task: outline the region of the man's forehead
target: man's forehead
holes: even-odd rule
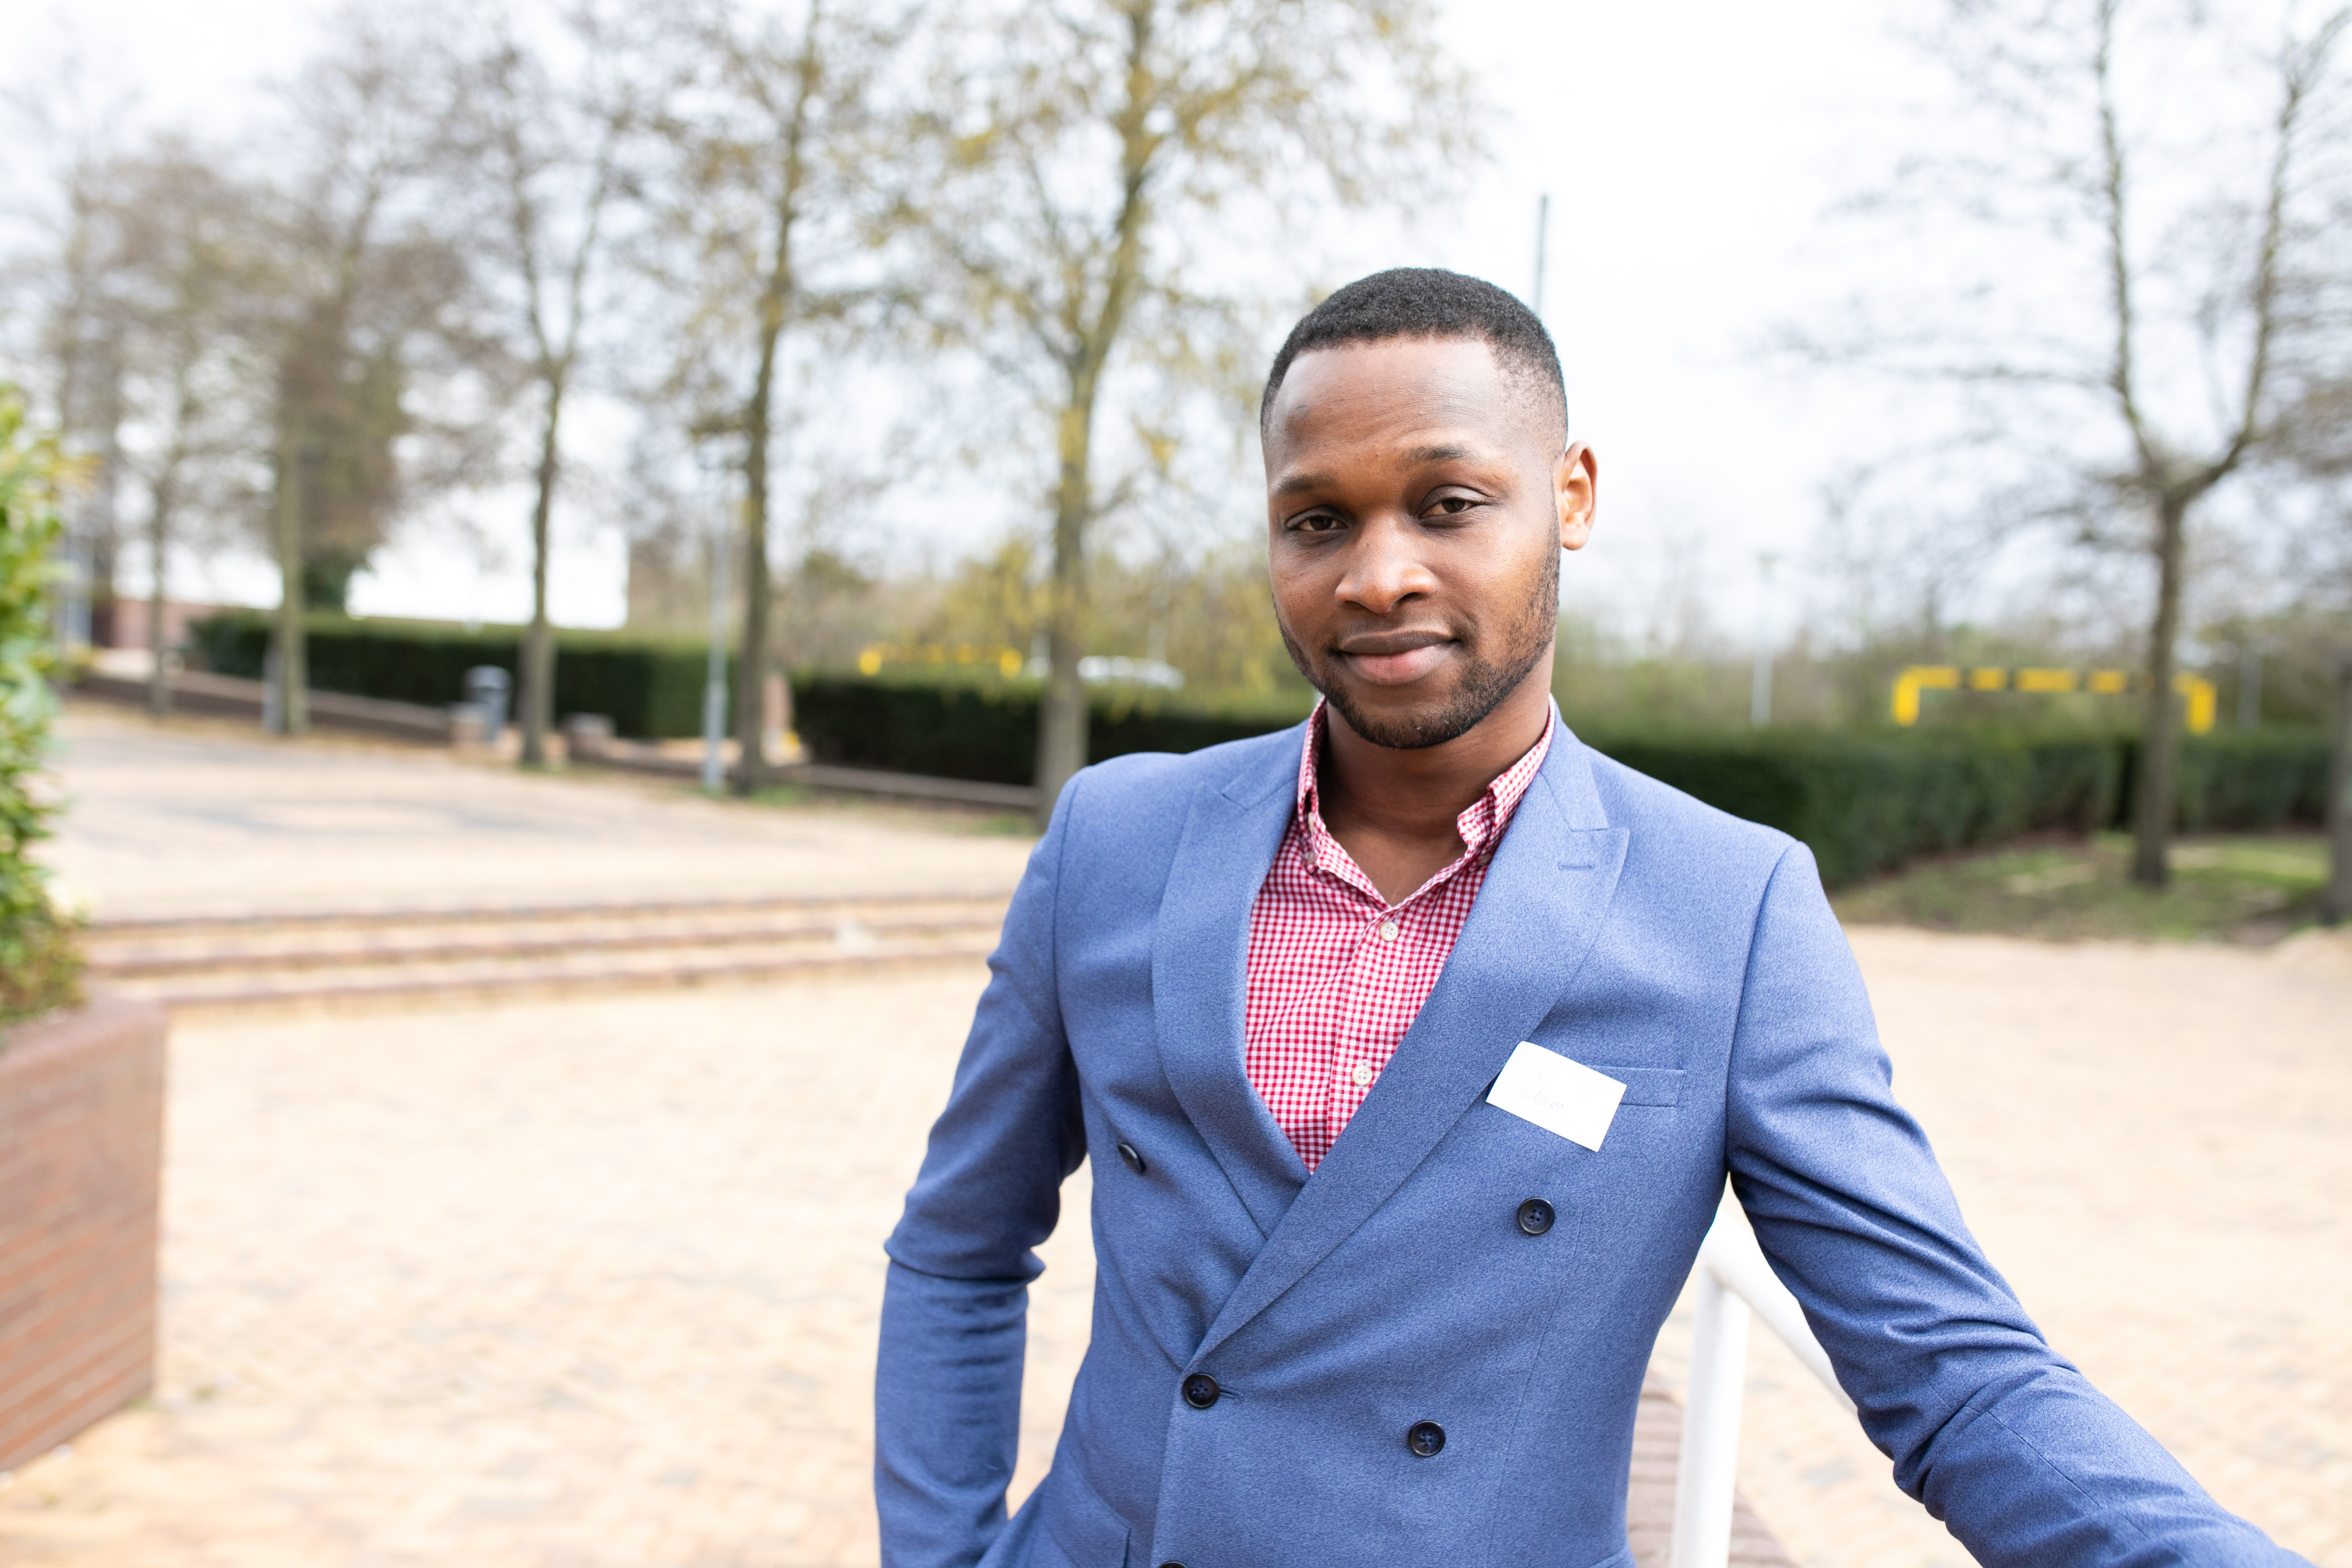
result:
[[[1332,345],[1301,354],[1286,371],[1269,422],[1267,458],[1272,465],[1279,447],[1370,438],[1411,448],[1485,447],[1489,454],[1530,434],[1530,399],[1480,338],[1383,340]]]

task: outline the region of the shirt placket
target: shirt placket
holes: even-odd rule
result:
[[[1328,1089],[1327,1113],[1334,1139],[1367,1097],[1391,1049],[1395,1023],[1387,1003],[1396,990],[1396,975],[1411,915],[1405,907],[1385,908],[1363,899],[1358,905],[1360,923]]]
[[[1462,855],[1400,905],[1387,906],[1322,824],[1311,792],[1307,799],[1310,860],[1315,874],[1326,878],[1361,924],[1340,988],[1334,1040],[1321,1098],[1326,1146],[1335,1142],[1378,1080],[1403,1031],[1392,1012],[1408,968],[1414,922],[1454,879],[1479,859],[1493,816],[1491,797],[1482,797],[1456,819],[1465,846]]]

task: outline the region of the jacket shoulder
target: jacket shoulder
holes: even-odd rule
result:
[[[1294,778],[1304,724],[1265,734],[1222,743],[1187,753],[1139,752],[1121,755],[1087,767],[1074,779],[1072,807],[1091,815],[1105,811],[1121,814],[1171,808],[1180,811],[1199,787],[1205,784],[1238,797]]]
[[[1630,829],[1637,842],[1663,851],[1674,860],[1714,866],[1719,875],[1737,879],[1748,876],[1769,876],[1796,841],[1786,832],[1731,815],[1587,746],[1595,789],[1611,825]]]

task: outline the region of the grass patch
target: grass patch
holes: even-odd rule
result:
[[[2209,836],[2179,840],[2173,850],[2173,885],[2157,892],[2129,881],[2130,838],[2124,834],[2102,834],[2087,840],[2039,843],[1918,862],[1906,870],[1851,888],[1832,899],[1839,918],[1850,923],[1909,925],[1946,931],[2002,933],[2049,940],[2130,939],[2227,941],[2257,945],[2274,942],[2319,921],[2327,869],[2326,841],[2319,835]]]

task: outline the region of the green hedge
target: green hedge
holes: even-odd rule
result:
[[[310,684],[319,689],[436,706],[462,700],[464,671],[485,664],[518,672],[521,628],[488,626],[473,632],[456,626],[315,615],[307,620]],[[634,738],[677,738],[699,734],[707,654],[703,645],[629,637],[625,635],[562,631],[556,637],[555,714],[594,713],[611,716],[617,734]],[[208,669],[257,679],[271,634],[267,616],[239,610],[209,616],[191,626],[191,643]]]
[[[1832,886],[1892,868],[1918,854],[1961,848],[2039,831],[2085,832],[2123,824],[2137,751],[2129,737],[2019,734],[1955,727],[1903,733],[1782,730],[1587,735],[1601,751],[1733,814],[1783,829],[1810,844]],[[1041,692],[1036,681],[883,679],[805,671],[793,677],[795,728],[817,762],[1018,785],[1032,780]],[[2182,748],[2179,823],[2187,831],[2260,830],[2323,821],[2328,762],[2326,738],[2315,731],[2276,730],[2190,738]],[[520,635],[515,627],[461,628],[320,616],[310,621],[312,683],[326,689],[435,704],[458,700],[465,668],[486,663],[514,670]],[[566,632],[558,636],[557,713],[604,712],[626,737],[673,737],[698,733],[705,655],[699,645]],[[1089,736],[1089,761],[1144,751],[1186,752],[1282,728],[1300,715],[1280,707],[1202,711],[1163,698],[1097,694]],[[263,616],[236,611],[197,624],[193,637],[211,668],[258,676],[269,630]]]
[[[2289,826],[2317,826],[2325,823],[2331,751],[2325,733],[2315,729],[2278,728],[2215,733],[2184,740],[2177,784],[2178,822],[2184,831],[2263,831]],[[2138,759],[2137,743],[2124,743],[2123,797],[2126,802]]]
[[[1807,842],[1833,887],[1895,868],[1916,855],[1982,846],[2032,832],[2084,833],[2123,825],[2136,747],[2127,736],[2021,734],[1958,728],[1903,733],[1775,730],[1586,736],[1601,752],[1732,814],[1780,828]],[[1018,784],[1032,778],[1039,694],[1035,683],[984,684],[801,675],[794,679],[796,729],[820,762]],[[2191,739],[2183,747],[2180,825],[2190,831],[2259,830],[2322,821],[2328,753],[2325,737],[2310,731],[2262,731]],[[1187,751],[1283,727],[1298,715],[1276,710],[1201,712],[1169,704],[1097,698],[1089,736],[1089,761],[1140,751]]]
[[[1821,731],[1745,731],[1599,739],[1600,750],[1738,816],[1780,827],[1811,843],[1832,882],[1851,881],[1925,851],[1960,847],[2043,829],[2087,831],[2109,822],[2116,808],[2123,759],[2113,741],[2089,738],[2035,740],[1947,735],[1883,739]],[[1018,784],[1032,778],[1039,693],[1032,682],[994,687],[825,676],[795,679],[795,725],[818,761],[928,774]],[[1166,704],[1114,703],[1098,698],[1089,733],[1089,761],[1140,751],[1188,751],[1284,727],[1297,716],[1276,711],[1198,712]]]
[[[891,680],[803,672],[793,678],[794,728],[815,762],[1023,785],[1034,779],[1041,683]],[[1098,694],[1095,700],[1088,730],[1089,762],[1138,752],[1187,752],[1286,727],[1303,715],[1276,709],[1205,711],[1120,695]]]
[[[1788,831],[1813,849],[1825,882],[1836,887],[1894,868],[1916,855],[1990,843],[2035,831],[2089,832],[2112,821],[2119,799],[2122,757],[2114,742],[2092,738],[2028,738],[1954,732],[1901,739],[1825,731],[1769,731],[1677,736],[1594,738],[1595,746],[1615,759],[1729,813]]]

